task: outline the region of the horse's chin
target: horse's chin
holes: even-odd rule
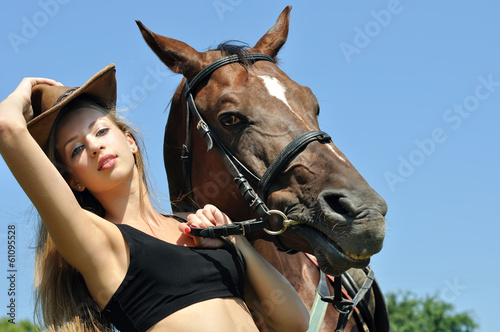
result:
[[[307,242],[311,250],[311,254],[315,256],[322,271],[330,275],[338,276],[351,268],[365,268],[370,262],[370,258],[358,259],[351,257],[342,250],[340,246],[330,239],[323,233],[317,229],[306,225],[294,226],[294,234]]]

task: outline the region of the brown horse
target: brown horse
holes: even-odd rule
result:
[[[184,79],[173,96],[164,142],[164,155],[170,193],[174,211],[189,211],[208,203],[215,204],[235,221],[256,217],[256,212],[249,206],[215,150],[207,151],[207,146],[196,132],[197,122],[193,119],[187,120],[187,102],[184,94],[186,80],[190,83],[200,71],[217,60],[229,54],[237,54],[242,60],[219,67],[204,79],[191,91],[197,108],[206,123],[220,140],[251,172],[261,178],[279,153],[298,136],[305,132],[320,130],[317,118],[319,111],[318,102],[310,89],[293,82],[273,61],[287,39],[290,7],[286,7],[273,27],[250,49],[224,44],[215,50],[199,52],[183,42],[153,33],[138,22],[142,34],[149,46],[172,71],[183,75]],[[292,226],[278,237],[280,246],[315,255],[321,271],[337,276],[352,268],[363,268],[369,264],[370,257],[381,250],[385,233],[386,203],[367,183],[343,154],[332,142],[314,141],[302,148],[274,177],[265,192],[256,189],[270,209],[282,211],[289,219],[298,220],[301,224]],[[247,234],[261,254],[275,266],[294,286],[307,306],[312,307],[319,278],[318,269],[303,255],[288,255],[276,250],[272,236],[264,232]],[[376,303],[377,294],[371,293],[367,298],[374,322],[381,321],[379,331],[387,328],[383,301]],[[329,306],[322,330],[334,330],[338,314]],[[247,52],[267,55],[271,61],[245,61],[244,56]],[[269,227],[274,230],[280,229],[281,217],[273,215],[269,219]],[[184,145],[184,152],[189,150],[188,173],[181,163]],[[351,319],[346,329],[356,331],[355,320]],[[356,270],[352,272],[355,279],[363,279],[364,274]],[[263,331],[268,329],[255,319]]]

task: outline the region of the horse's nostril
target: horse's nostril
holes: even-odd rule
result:
[[[323,199],[328,207],[334,212],[343,216],[354,216],[355,214],[354,208],[352,206],[349,202],[347,198],[340,195],[331,194],[323,196]]]

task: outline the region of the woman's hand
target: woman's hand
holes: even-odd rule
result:
[[[26,124],[28,122],[33,118],[33,111],[31,103],[31,89],[38,84],[46,84],[54,86],[62,86],[62,84],[51,79],[43,78],[37,78],[29,77],[23,79],[17,87],[5,100],[0,103],[0,118],[7,119],[7,118],[11,121],[21,121],[23,117]]]
[[[192,237],[197,247],[213,248],[222,247],[225,243],[222,239],[203,238],[194,236],[190,234],[190,227],[195,228],[206,228],[212,226],[217,226],[227,224],[231,224],[232,222],[230,218],[213,205],[208,204],[194,213],[187,216],[187,223],[183,223],[179,224],[179,229],[186,235]]]

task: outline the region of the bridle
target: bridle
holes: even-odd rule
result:
[[[198,73],[191,82],[186,82],[184,89],[184,94],[187,101],[186,138],[182,151],[183,169],[185,177],[188,181],[188,191],[191,192],[189,151],[190,143],[190,116],[194,118],[197,130],[206,142],[208,151],[214,148],[218,153],[248,203],[258,214],[261,218],[240,222],[236,222],[231,225],[212,227],[195,231],[196,235],[205,236],[215,236],[244,235],[256,229],[262,229],[271,235],[280,235],[289,227],[304,222],[288,219],[283,212],[276,210],[270,210],[248,182],[247,178],[258,186],[258,190],[262,193],[265,199],[272,182],[282,169],[309,144],[314,141],[325,142],[331,141],[330,136],[322,131],[310,131],[302,133],[288,144],[278,155],[268,168],[261,178],[257,176],[235,157],[233,153],[225,146],[204,120],[197,108],[194,99],[193,92],[199,84],[211,75],[216,70],[228,64],[242,62],[249,64],[259,61],[268,61],[274,63],[273,59],[266,55],[258,53],[243,53],[239,55],[230,55],[214,61]],[[272,215],[277,215],[283,219],[283,225],[282,229],[275,231],[269,229],[268,218]],[[284,248],[282,244],[275,241],[279,249],[286,252],[292,251]]]
[[[232,224],[202,228],[192,228],[191,233],[196,236],[207,237],[216,237],[234,235],[244,235],[252,231],[263,229],[267,233],[271,235],[278,250],[288,253],[294,253],[298,251],[285,248],[279,240],[277,236],[292,226],[301,224],[304,222],[289,219],[282,211],[269,209],[265,203],[270,186],[281,170],[309,144],[316,141],[326,143],[331,141],[331,137],[323,131],[308,131],[301,134],[294,139],[281,151],[270,165],[261,178],[257,176],[238,160],[210,128],[201,115],[196,106],[193,93],[197,86],[219,68],[232,63],[238,63],[252,64],[258,61],[268,61],[274,63],[273,59],[265,54],[255,53],[243,53],[226,56],[213,62],[199,72],[190,82],[186,82],[184,89],[184,95],[187,101],[186,124],[186,135],[181,156],[184,179],[186,179],[188,192],[192,194],[190,162],[191,130],[191,124],[190,117],[193,117],[198,131],[207,144],[207,152],[214,148],[221,158],[247,202],[258,214],[261,218],[237,222]],[[370,269],[365,282],[357,292],[352,300],[346,300],[342,295],[342,285],[341,278],[334,283],[334,296],[330,296],[324,273],[320,270],[321,276],[318,288],[318,304],[315,303],[314,307],[332,303],[335,309],[340,313],[336,331],[343,331],[356,306],[362,299],[372,284],[374,277]],[[269,229],[268,218],[272,215],[276,215],[282,218],[282,229],[275,231]],[[265,199],[260,198],[249,183],[247,177],[255,184]],[[194,197],[191,201],[195,203]]]

